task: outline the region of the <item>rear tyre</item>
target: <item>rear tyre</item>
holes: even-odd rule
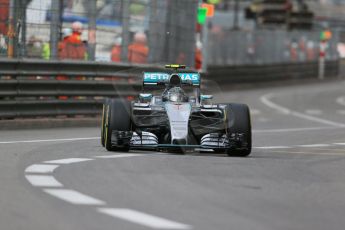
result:
[[[228,104],[225,110],[227,119],[226,118],[227,132],[229,135],[234,134],[243,134],[242,141],[240,144],[242,146],[226,150],[228,156],[240,157],[244,157],[248,156],[251,152],[252,146],[252,138],[251,127],[250,112],[248,106],[244,104]]]
[[[130,105],[130,102],[122,99],[114,99],[110,101],[109,102],[106,116],[105,131],[105,148],[109,151],[129,151],[130,146],[129,145],[129,144],[123,146],[117,147],[112,145],[111,139],[113,130],[114,131],[131,131]]]
[[[104,148],[105,146],[105,130],[106,118],[108,107],[108,106],[110,99],[108,98],[106,98],[103,104],[102,118],[101,123],[102,121],[101,126],[101,143]]]

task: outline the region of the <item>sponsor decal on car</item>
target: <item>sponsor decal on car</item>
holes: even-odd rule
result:
[[[154,72],[147,72],[145,73],[144,74],[144,84],[154,84],[163,83],[169,80],[170,75],[166,73]],[[190,81],[194,84],[192,85],[199,85],[200,83],[200,74],[198,73],[178,73],[182,81],[182,82],[186,82]]]

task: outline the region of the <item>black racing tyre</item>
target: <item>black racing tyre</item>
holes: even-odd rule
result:
[[[113,130],[120,131],[131,131],[131,127],[130,106],[130,102],[123,99],[112,99],[107,106],[108,107],[106,116],[105,131],[105,148],[109,151],[129,151],[130,146],[114,147],[111,144],[111,138],[112,132]]]
[[[110,99],[108,98],[106,98],[103,104],[102,116],[101,125],[101,143],[104,148],[105,146],[105,129],[106,117],[108,106],[107,106],[109,103]]]
[[[233,133],[239,133],[243,134],[243,143],[247,143],[240,148],[236,148],[228,149],[227,152],[228,156],[242,157],[246,157],[251,153],[252,145],[252,138],[251,125],[250,112],[248,106],[244,104],[228,104],[225,110],[226,114],[226,123],[227,133],[231,135]]]

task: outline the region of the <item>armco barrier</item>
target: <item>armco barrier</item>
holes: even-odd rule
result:
[[[137,76],[143,71],[148,69],[161,69],[156,66],[150,65],[132,65],[124,63],[106,63],[102,62],[80,61],[65,60],[57,61],[47,61],[39,59],[0,59],[0,75],[15,76],[52,76],[65,75],[71,77],[83,76],[86,77],[111,77],[115,75],[119,77]]]
[[[19,60],[0,59],[0,118],[30,117],[45,116],[43,117],[65,115],[96,115],[100,113],[101,109],[101,105],[105,97],[132,97],[136,96],[142,87],[141,73],[145,70],[155,71],[162,69],[157,67],[149,65],[136,65],[108,63],[69,61],[47,61],[27,59]]]
[[[289,63],[283,64],[261,65],[233,66],[209,66],[208,69],[207,79],[218,82],[220,82],[224,85],[234,83],[252,83],[268,81],[277,81],[298,79],[317,78],[318,74],[318,62],[309,62],[307,63]],[[339,72],[339,61],[327,61],[326,64],[325,77],[329,78],[338,76]]]
[[[70,116],[79,115],[96,115],[101,113],[101,104],[105,97],[119,97],[117,96],[131,97],[136,96],[141,89],[142,85],[141,73],[144,71],[161,71],[162,69],[156,66],[146,65],[134,65],[107,63],[64,61],[20,60],[16,60],[0,59],[0,119],[8,118],[27,117],[46,117],[64,115]],[[233,66],[229,67],[219,66],[209,66],[206,79],[221,83],[220,85],[228,85],[234,83],[250,83],[276,80],[276,81],[292,79],[312,78],[316,78],[318,69],[317,63],[306,63],[302,64],[288,64],[241,66]],[[326,62],[326,77],[338,76],[338,62]],[[57,76],[67,76],[69,80],[57,80]],[[207,88],[207,80],[203,85]]]

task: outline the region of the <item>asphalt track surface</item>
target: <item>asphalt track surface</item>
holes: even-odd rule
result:
[[[185,155],[132,151],[128,154],[107,152],[100,145],[98,128],[65,128],[50,130],[0,131],[0,229],[9,230],[59,230],[134,229],[196,229],[277,230],[324,229],[341,230],[345,227],[345,81],[335,81],[300,85],[227,92],[216,95],[216,100],[248,103],[252,110],[252,115],[254,148],[250,158],[232,158],[219,154],[210,154],[190,153]]]

